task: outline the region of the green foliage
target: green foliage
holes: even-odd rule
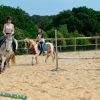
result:
[[[55,27],[59,27],[57,26],[66,24],[69,32],[74,32],[76,30],[80,33],[82,33],[86,36],[94,36],[98,34],[95,33],[99,33],[98,35],[100,35],[100,16],[100,12],[95,11],[92,9],[91,9],[84,7],[80,7],[78,8],[73,8],[71,12],[70,10],[64,11],[62,12],[57,15],[53,18],[53,24],[51,24]]]
[[[31,16],[31,18],[33,22],[34,23],[38,25],[39,26],[44,27],[42,28],[46,31],[52,28],[52,24],[53,20],[52,21],[52,16],[44,16],[35,15]]]
[[[51,34],[50,33],[50,31],[54,30],[52,29],[56,29],[61,25],[66,25],[68,30],[68,32],[74,32],[76,30],[81,34],[83,34],[85,36],[93,36],[100,35],[100,11],[96,11],[90,8],[84,7],[80,7],[76,8],[73,8],[71,12],[71,10],[67,10],[63,11],[56,15],[52,16],[40,16],[36,15],[32,16],[32,21],[36,24],[42,26],[43,26],[44,30],[49,32],[48,34],[50,35],[48,37],[54,37],[54,36],[51,31]]]
[[[55,29],[53,28],[47,31],[47,33],[49,38],[55,38]]]
[[[86,39],[78,39],[76,42],[76,44],[81,45],[90,44],[90,41]],[[71,32],[71,37],[86,37],[82,34],[79,34],[77,30],[75,30],[72,34]]]
[[[30,33],[26,31],[18,28],[15,28],[15,32],[14,36],[15,36],[17,40],[25,39],[26,37],[29,38],[32,36],[29,34]]]
[[[65,25],[60,25],[58,29],[59,30],[58,34],[59,32],[58,36],[59,38],[59,33],[61,38],[66,38],[71,37],[69,38],[80,37],[84,37],[84,35],[82,34],[78,34],[80,33],[76,30],[73,32],[68,32],[67,26]],[[76,43],[80,45],[80,44],[84,45],[82,44],[90,44],[89,40],[82,39],[84,40],[81,39],[79,40],[77,40]],[[63,45],[67,44],[68,45],[74,45],[75,44],[75,40],[66,40],[66,44],[65,41],[61,41]]]

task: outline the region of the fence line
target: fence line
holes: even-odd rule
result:
[[[84,39],[97,39],[95,40],[100,39],[100,36],[95,36],[93,37],[77,37],[65,38],[57,38],[57,41],[66,40],[72,40],[77,39],[75,40]],[[55,38],[46,38],[48,39],[44,39],[47,41],[55,41]],[[24,40],[18,40],[18,42],[24,42]],[[37,40],[35,39],[34,39],[32,40]]]
[[[68,59],[66,60],[75,59],[87,59],[85,60],[90,59],[100,59],[100,57],[70,57],[64,58],[66,57],[60,58],[60,57],[57,59]]]
[[[70,45],[68,44],[68,45],[64,45],[62,46],[62,45],[57,45],[57,47],[59,47],[60,48],[60,51],[62,47],[73,47],[74,51],[77,51],[77,47],[82,47],[82,46],[84,47],[84,46],[95,46],[96,51],[100,45],[100,36],[95,36],[95,37],[72,37],[72,38],[59,38],[57,37],[57,43],[58,41],[67,41],[67,40],[70,40],[70,41],[73,40],[73,44]],[[80,44],[77,44],[77,42],[78,40],[94,40],[94,43],[91,44],[82,44],[80,45]],[[47,39],[45,39],[46,41],[51,41],[53,43],[55,42],[55,38],[47,38]],[[24,40],[18,40],[19,43],[23,43],[24,42]],[[36,40],[36,39],[33,39],[33,40]],[[56,44],[55,44],[56,45]],[[56,46],[55,47],[56,47]]]

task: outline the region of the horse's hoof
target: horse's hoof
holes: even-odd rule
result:
[[[34,64],[35,63],[32,63],[32,67]]]
[[[45,63],[47,63],[47,60],[45,60]]]
[[[2,70],[2,72],[4,72],[6,68],[4,67]]]
[[[6,67],[8,68],[12,67],[10,66],[10,65]]]
[[[38,64],[37,62],[36,65]]]

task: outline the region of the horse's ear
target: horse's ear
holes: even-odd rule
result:
[[[28,39],[24,39],[24,42],[28,41],[26,40]]]
[[[26,38],[25,40],[24,38],[24,42],[29,42],[28,38]]]

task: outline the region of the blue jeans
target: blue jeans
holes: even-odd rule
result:
[[[46,47],[45,42],[40,42],[41,46],[41,52],[42,52],[46,51]]]

